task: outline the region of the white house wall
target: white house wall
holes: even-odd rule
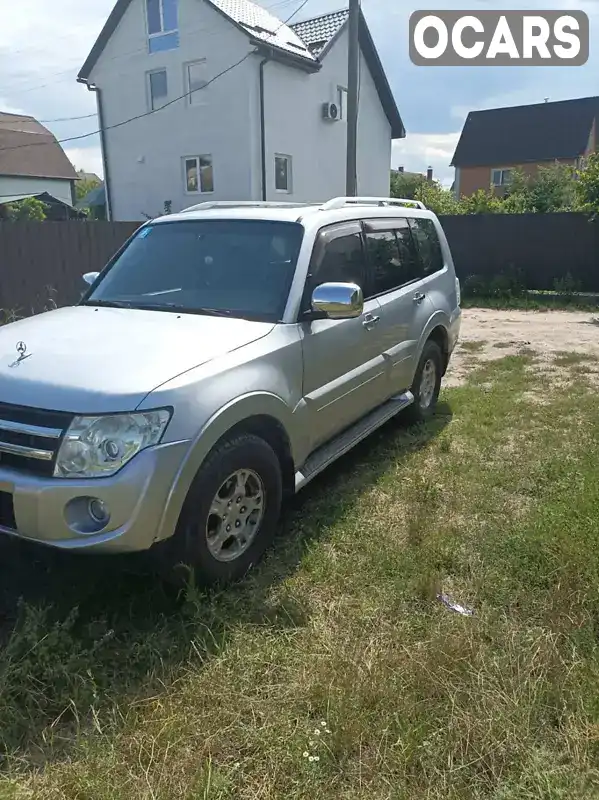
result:
[[[310,75],[271,61],[265,68],[265,96],[267,187],[267,199],[296,200],[300,202],[318,201],[346,193],[346,152],[347,130],[346,120],[329,122],[322,120],[321,109],[323,102],[337,102],[337,86],[347,87],[347,31],[343,31],[323,60],[321,71]],[[364,195],[388,196],[391,153],[390,125],[382,108],[372,77],[362,54],[360,68],[360,97],[358,131],[358,193]],[[275,190],[274,162],[275,154],[291,155],[292,159],[292,190],[287,196]],[[255,158],[255,169],[259,169],[259,153]]]
[[[65,179],[57,179],[14,176],[0,176],[0,197],[7,198],[5,202],[10,202],[10,197],[29,196],[39,194],[46,192],[57,199],[71,206],[73,201],[71,190],[72,181]]]
[[[252,57],[207,88],[205,105],[191,106],[182,99],[167,108],[118,128],[106,131],[108,169],[111,183],[112,217],[116,220],[139,220],[162,213],[165,201],[171,201],[173,211],[207,200],[249,198],[253,191],[251,169],[250,95],[258,78],[256,58]],[[166,68],[168,79],[168,101],[183,95],[187,89],[184,72],[185,63],[205,58],[208,66],[207,79],[224,70],[251,50],[248,38],[211,7],[197,0],[179,0],[180,45],[178,49],[149,55],[144,0],[133,0],[93,70],[89,80],[102,90],[104,121],[106,128],[149,110],[147,71]],[[186,194],[182,158],[211,153],[213,160],[215,192],[209,194]]]

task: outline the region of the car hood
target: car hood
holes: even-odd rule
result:
[[[268,334],[274,324],[227,318],[154,311],[77,306],[52,311],[0,327],[0,402],[77,413],[104,413],[135,409],[150,392],[165,382],[191,369],[250,343]],[[18,364],[19,352],[26,346],[25,356]]]

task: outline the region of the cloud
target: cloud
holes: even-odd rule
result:
[[[364,12],[408,132],[407,138],[393,144],[393,165],[403,164],[407,170],[425,171],[430,164],[437,176],[450,183],[454,172],[448,165],[467,111],[522,103],[541,102],[547,96],[555,100],[598,94],[596,76],[599,71],[599,48],[592,48],[589,62],[584,67],[460,67],[453,68],[417,67],[410,62],[408,50],[408,21],[411,13],[423,6],[419,2],[400,3],[396,0],[379,0],[365,5]],[[43,121],[92,114],[96,111],[95,97],[76,81],[76,76],[116,0],[13,0],[0,28],[0,109],[29,114]],[[595,0],[476,0],[469,7],[485,9],[582,9],[591,16],[591,31],[599,24],[599,3]],[[78,167],[100,172],[98,136],[65,143],[66,149]],[[60,140],[83,135],[97,130],[97,120],[93,117],[85,120],[48,123],[49,127]],[[295,19],[301,19],[338,8],[341,0],[311,0]],[[258,0],[283,20],[299,6],[300,0]],[[465,7],[461,0],[428,0],[424,5],[436,9],[457,9]]]
[[[404,166],[406,171],[411,171],[425,173],[429,166],[433,168],[433,176],[445,184],[451,184],[454,178],[454,170],[449,164],[453,156],[460,134],[460,130],[444,134],[408,133],[405,139],[394,141],[392,148],[392,167]]]
[[[99,146],[82,148],[64,146],[65,151],[67,156],[78,171],[82,169],[87,172],[92,172],[103,178],[103,170],[101,150]]]

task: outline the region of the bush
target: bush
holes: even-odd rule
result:
[[[492,276],[471,275],[466,278],[462,285],[462,292],[465,298],[483,298],[506,299],[522,297],[526,292],[524,277],[520,271],[515,269],[510,269],[505,272],[500,272]]]

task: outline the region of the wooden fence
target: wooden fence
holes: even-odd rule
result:
[[[564,280],[569,273],[579,291],[599,292],[599,222],[592,222],[586,215],[575,213],[553,213],[549,214],[524,214],[514,215],[492,214],[449,216],[440,218],[451,248],[458,275],[463,282],[471,275],[479,276],[487,281],[497,275],[518,274],[525,289],[555,290],[558,282]]]
[[[61,306],[76,302],[84,286],[82,275],[87,272],[101,270],[112,255],[138,227],[140,223],[121,223],[72,221],[71,222],[8,222],[0,223],[0,309],[24,316],[57,305]]]
[[[554,290],[559,280],[570,274],[581,291],[599,292],[599,225],[580,214],[477,215],[441,217],[441,221],[451,247],[458,275],[462,281],[475,274],[487,280],[495,275],[518,271],[527,289]],[[66,305],[77,301],[83,288],[82,274],[100,269],[141,223],[73,222],[0,222],[0,309],[26,315],[54,305]]]

